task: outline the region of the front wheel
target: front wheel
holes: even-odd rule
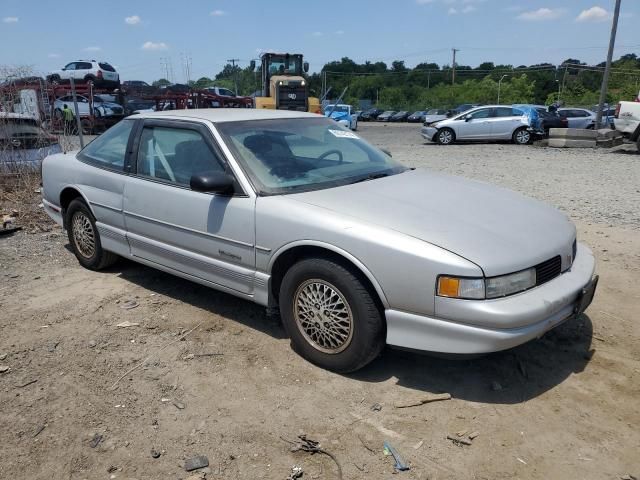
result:
[[[530,143],[531,139],[531,134],[527,128],[521,127],[516,130],[513,134],[512,139],[515,144],[522,145],[526,145]]]
[[[100,237],[96,226],[94,217],[84,201],[80,199],[74,199],[70,204],[67,210],[66,219],[68,236],[71,247],[80,264],[84,267],[93,270],[99,270],[107,267],[113,264],[118,258],[116,254],[106,251],[102,247]]]
[[[447,128],[443,128],[437,132],[436,137],[437,142],[442,145],[449,145],[455,141],[455,134],[451,129]]]
[[[350,372],[360,369],[378,356],[385,344],[384,324],[381,312],[376,303],[374,295],[363,283],[354,272],[333,261],[319,258],[311,258],[300,261],[290,268],[285,275],[280,289],[279,304],[284,326],[290,337],[293,349],[305,359],[323,368],[338,372]]]

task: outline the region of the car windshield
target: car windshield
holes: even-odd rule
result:
[[[94,95],[94,102],[108,102],[115,103],[116,101],[116,97],[112,95],[102,94],[98,95]]]
[[[342,105],[327,105],[325,108],[325,113],[332,112],[330,111],[337,112],[343,112],[347,113],[349,110],[348,106]]]
[[[436,115],[440,114],[440,110],[436,109],[432,109],[427,112],[428,115]]]
[[[264,195],[284,194],[329,188],[403,172],[408,169],[369,144],[347,129],[326,118],[296,118],[286,119],[256,120],[243,122],[227,122],[218,124],[218,128],[259,194]]]

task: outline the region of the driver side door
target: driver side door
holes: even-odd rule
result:
[[[144,119],[138,131],[124,195],[124,215],[131,254],[149,264],[159,266],[210,282],[214,286],[248,295],[253,294],[255,267],[255,237],[254,218],[255,198],[252,193],[244,192],[236,180],[233,194],[227,195],[197,192],[190,189],[190,179],[194,175],[216,172],[233,174],[208,127],[198,122],[155,119]]]
[[[456,137],[460,139],[477,139],[490,138],[491,134],[491,125],[490,121],[492,110],[491,108],[483,108],[465,115],[463,115],[460,120],[456,122],[458,129]]]

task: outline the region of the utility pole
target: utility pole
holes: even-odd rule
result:
[[[456,54],[459,50],[460,49],[452,48],[453,57],[452,62],[452,85],[455,84],[455,80],[456,62]]]
[[[238,89],[237,75],[236,66],[236,62],[238,62],[241,60],[239,59],[231,58],[233,59],[228,59],[227,62],[231,63],[233,67],[234,75],[235,94],[237,95],[239,94]]]
[[[602,119],[602,115],[608,87],[608,83],[614,48],[618,22],[621,0],[616,0],[613,17],[611,31],[609,46],[605,69],[604,76],[602,82],[600,94],[598,110],[596,118],[596,129],[599,128]]]

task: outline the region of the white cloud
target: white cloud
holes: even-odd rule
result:
[[[477,8],[472,5],[467,5],[462,9],[462,13],[466,14],[469,13],[474,12],[476,9]]]
[[[452,7],[451,6],[448,10],[448,14],[450,15],[454,15],[458,13],[458,10],[456,8]]]
[[[141,49],[151,51],[167,50],[168,49],[168,45],[166,43],[162,42],[158,42],[146,41],[141,47]]]
[[[211,17],[212,16],[216,16],[217,17],[226,15],[226,12],[222,10],[214,10],[210,12]]]
[[[18,17],[10,16],[8,17],[4,17],[2,20],[3,23],[17,23],[19,22],[19,18]]]
[[[124,22],[129,25],[136,25],[140,23],[141,22],[141,18],[137,15],[133,15],[124,18]]]
[[[60,56],[59,54],[55,53],[50,53],[49,55],[48,53],[48,58],[59,58]]]
[[[101,47],[97,46],[91,46],[84,48],[83,51],[88,52],[98,52],[102,50]]]
[[[323,36],[323,32],[317,31],[316,31],[312,33],[312,36],[317,37],[319,37]]]
[[[604,21],[610,18],[610,13],[602,7],[598,6],[594,6],[590,8],[585,10],[580,13],[576,19],[577,22],[595,22]]]
[[[553,20],[557,19],[563,15],[564,11],[561,9],[540,8],[537,10],[524,12],[517,16],[518,19],[528,21],[542,21]]]

